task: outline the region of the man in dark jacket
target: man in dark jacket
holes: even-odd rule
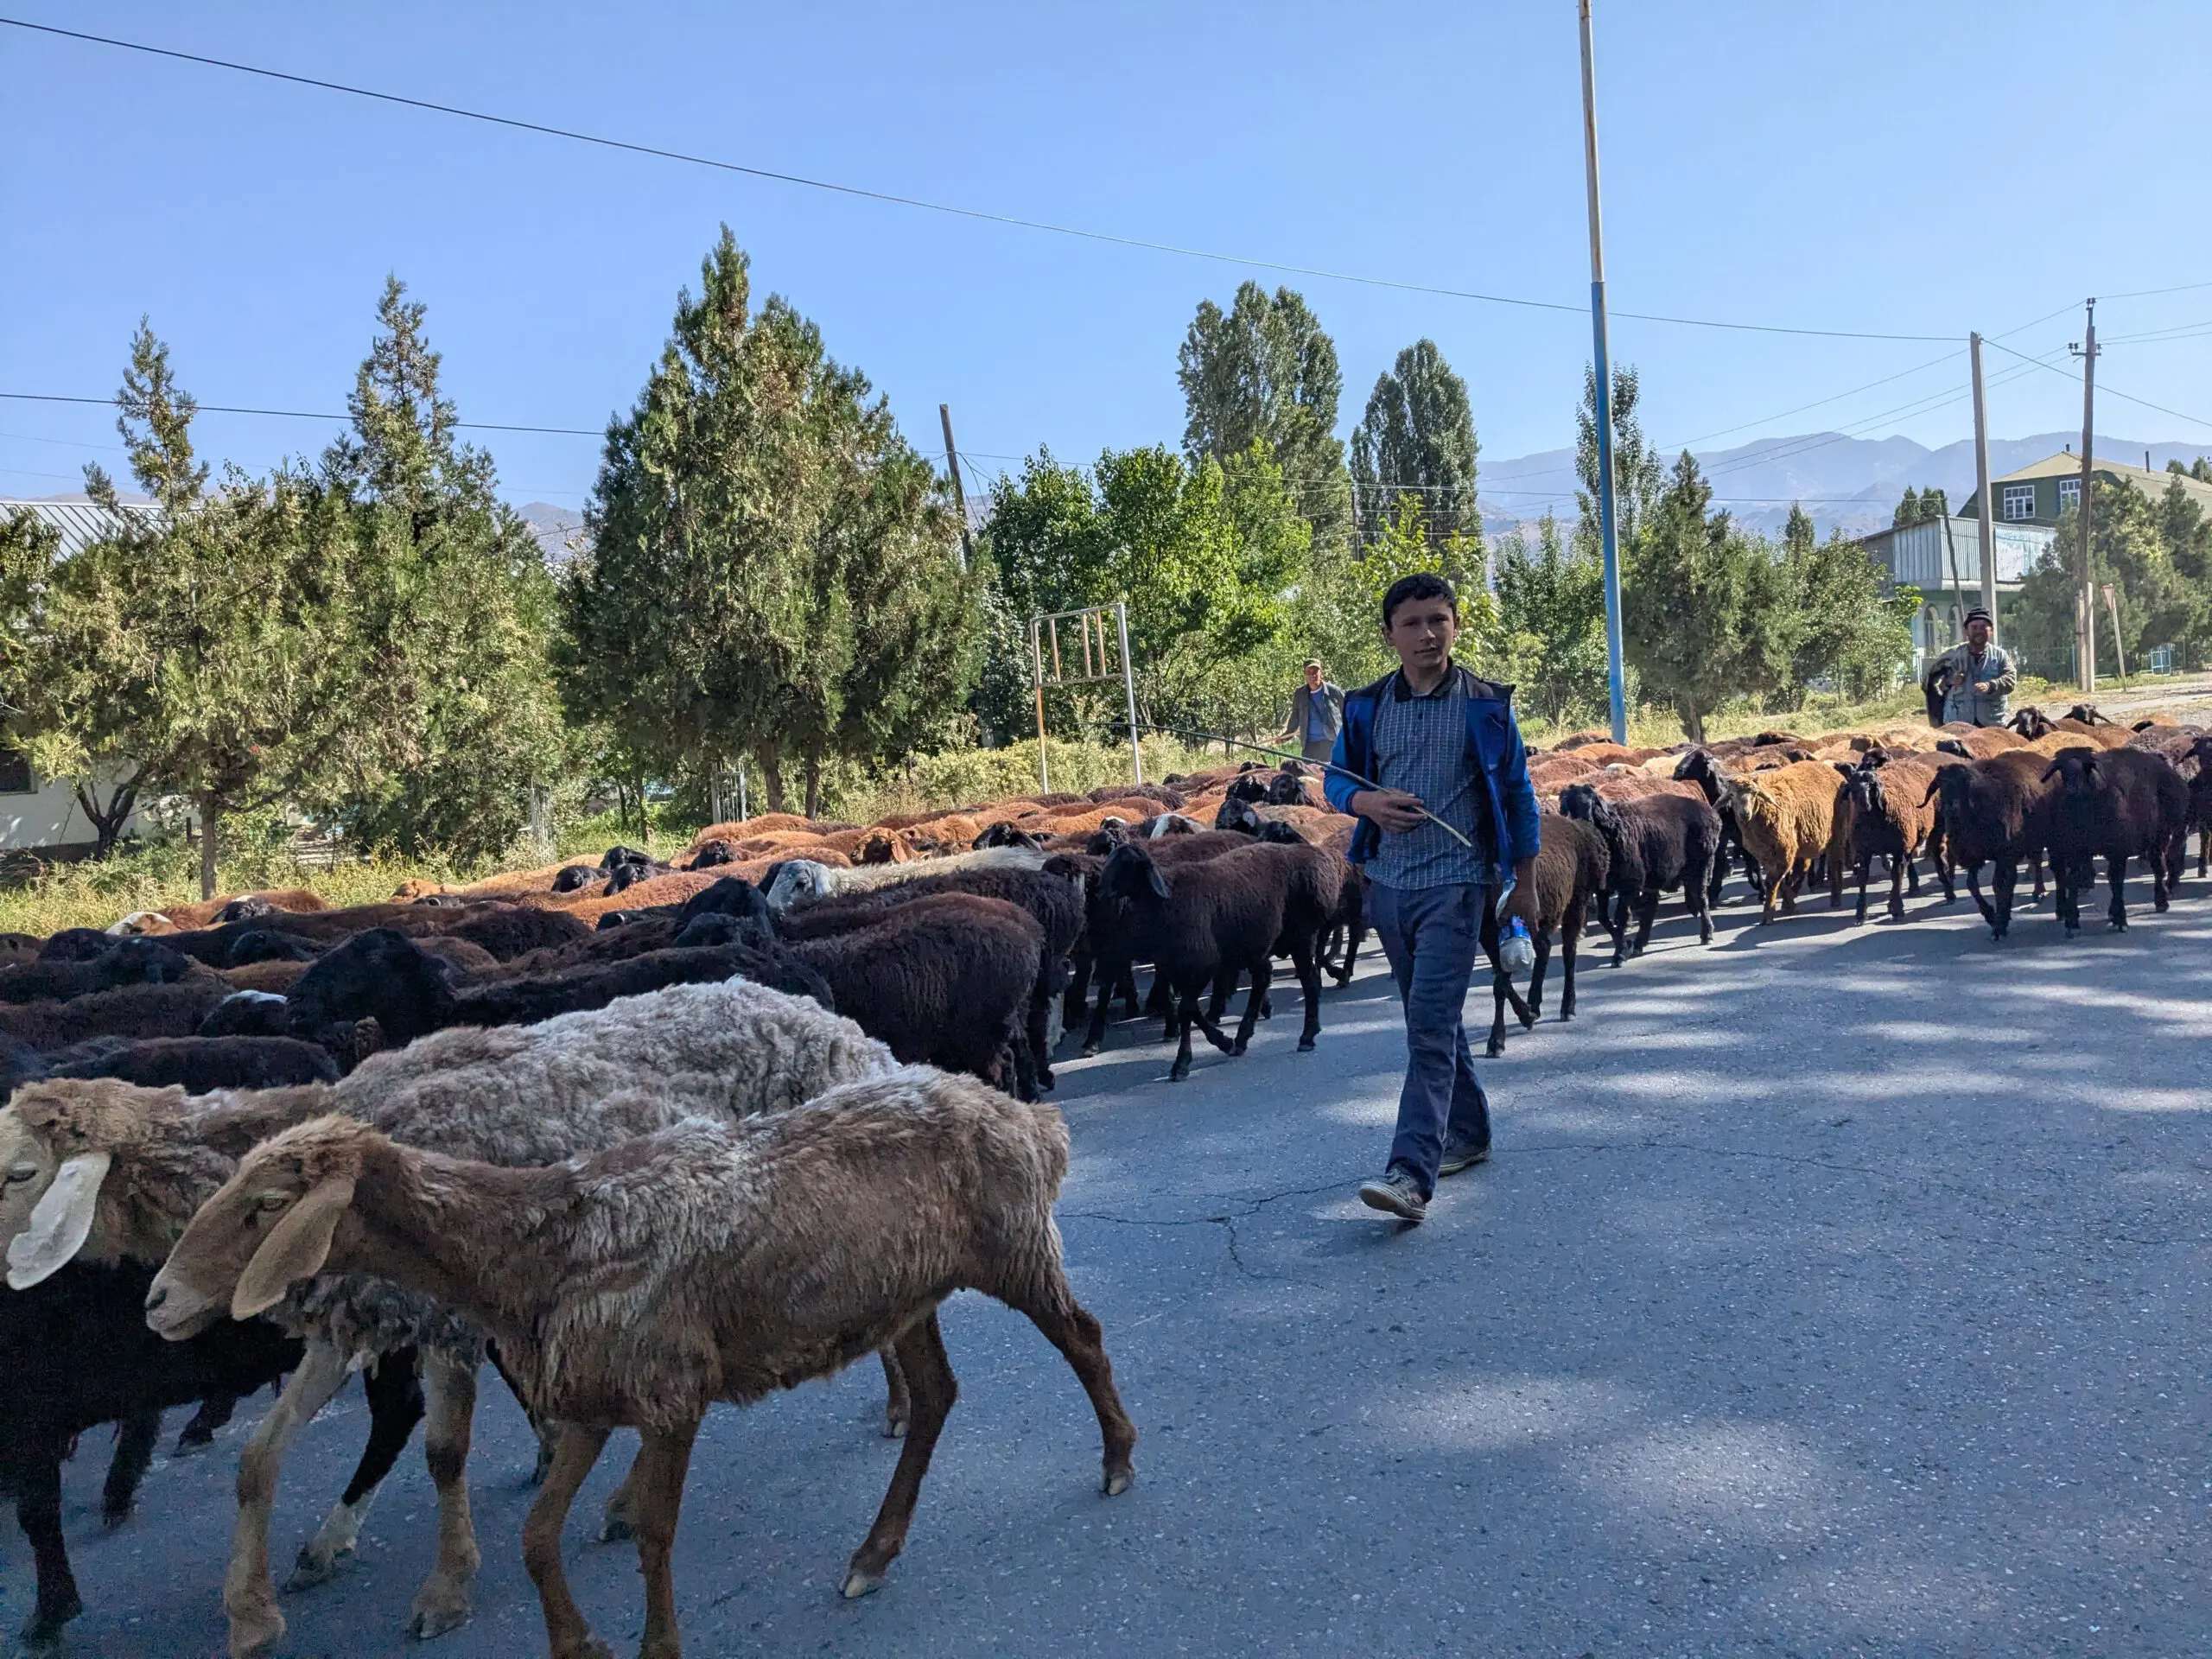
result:
[[[1400,578],[1383,597],[1382,631],[1402,664],[1388,677],[1345,696],[1343,728],[1323,787],[1331,804],[1361,819],[1347,856],[1368,873],[1368,909],[1395,977],[1405,1011],[1408,1057],[1395,1137],[1384,1175],[1360,1187],[1363,1202],[1410,1223],[1423,1219],[1437,1179],[1485,1160],[1491,1147],[1487,1101],[1473,1071],[1462,1012],[1479,950],[1482,919],[1510,871],[1515,886],[1498,920],[1517,914],[1532,928],[1540,817],[1507,687],[1478,678],[1450,658],[1459,629],[1456,594],[1441,576],[1426,573]]]
[[[1342,724],[1344,692],[1326,679],[1319,659],[1309,659],[1304,664],[1305,683],[1294,692],[1283,741],[1299,743],[1305,760],[1324,764],[1331,760]]]

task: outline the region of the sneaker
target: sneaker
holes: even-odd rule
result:
[[[1411,1176],[1402,1170],[1391,1169],[1382,1178],[1363,1183],[1357,1192],[1361,1201],[1371,1208],[1386,1212],[1412,1224],[1425,1220],[1427,1205]]]
[[[1465,1142],[1450,1144],[1443,1150],[1439,1166],[1439,1176],[1448,1176],[1487,1161],[1491,1155],[1491,1147],[1488,1140],[1478,1142]]]

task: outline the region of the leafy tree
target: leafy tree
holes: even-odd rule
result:
[[[958,530],[935,482],[861,375],[831,360],[816,327],[779,296],[753,307],[748,261],[727,228],[702,264],[700,296],[679,295],[672,336],[631,415],[612,424],[588,521],[594,552],[572,564],[562,581],[562,690],[572,717],[611,723],[639,754],[702,771],[748,749],[757,760],[772,809],[784,805],[785,761],[800,766],[808,812],[818,811],[824,762],[880,758],[958,709],[973,674],[982,574],[963,575],[955,554]]]
[[[1319,654],[1339,683],[1353,686],[1377,678],[1396,664],[1381,632],[1381,601],[1393,582],[1404,575],[1433,570],[1452,582],[1459,599],[1462,628],[1455,650],[1459,659],[1479,671],[1497,671],[1501,636],[1497,608],[1484,582],[1484,548],[1474,536],[1456,535],[1435,541],[1416,498],[1408,494],[1398,500],[1397,512],[1357,556],[1332,550],[1318,553],[1293,605],[1287,636],[1300,654]],[[1298,658],[1285,664],[1293,671],[1277,681],[1278,702],[1286,701]]]
[[[2191,658],[2202,655],[2211,594],[2186,578],[2163,532],[2163,506],[2128,484],[2100,480],[2095,483],[2091,539],[2091,577],[2097,594],[2097,664],[2099,673],[2117,673],[2120,646],[2131,664],[2139,663],[2145,646],[2176,643]],[[2070,507],[2061,513],[2054,542],[2027,575],[2013,612],[2013,638],[2031,661],[2056,664],[2075,651],[2077,610],[2078,513]],[[2112,586],[2119,611],[2120,639],[2115,643],[2102,589]]]
[[[2212,523],[2177,479],[2171,479],[2158,502],[2157,512],[2159,536],[2177,573],[2189,583],[2201,589],[2212,583]],[[2171,463],[2170,471],[2180,472],[2179,463]]]
[[[1703,741],[1705,716],[1730,697],[1773,691],[1789,683],[1804,622],[1790,600],[1789,575],[1764,541],[1740,533],[1726,510],[1710,511],[1712,491],[1693,457],[1685,450],[1627,554],[1624,575],[1624,647],[1645,690],[1675,709],[1691,741]]]
[[[1540,523],[1533,552],[1523,526],[1496,543],[1495,573],[1505,677],[1514,682],[1522,708],[1559,727],[1574,724],[1607,706],[1609,664],[1605,635],[1602,566],[1588,550],[1567,545],[1556,518],[1548,512]]]
[[[1399,353],[1392,371],[1379,376],[1352,439],[1351,470],[1357,493],[1358,528],[1363,540],[1399,519],[1401,500],[1413,496],[1432,541],[1440,543],[1455,534],[1479,535],[1480,523],[1476,489],[1478,445],[1465,382],[1447,365],[1433,342],[1423,338]]]
[[[1791,657],[1791,689],[1801,692],[1816,680],[1827,679],[1846,696],[1861,701],[1887,692],[1911,652],[1910,624],[1921,602],[1917,592],[1887,599],[1883,596],[1884,572],[1861,545],[1836,529],[1824,543],[1813,541],[1810,520],[1794,508],[1782,551],[1783,601],[1801,620]]]
[[[1624,550],[1638,537],[1649,507],[1665,486],[1665,468],[1643,434],[1639,412],[1640,385],[1637,371],[1630,365],[1613,369],[1611,408],[1612,423],[1617,546]],[[1593,367],[1586,365],[1583,396],[1577,416],[1578,521],[1573,533],[1576,548],[1593,557],[1602,558],[1596,413],[1596,378]]]
[[[1801,505],[1793,501],[1784,528],[1783,544],[1786,553],[1801,555],[1810,551],[1816,543],[1816,528],[1811,517],[1804,512]]]
[[[1239,668],[1275,643],[1283,623],[1283,594],[1305,569],[1311,537],[1265,444],[1258,442],[1224,465],[1204,456],[1193,467],[1163,447],[1103,453],[1090,473],[1059,466],[1044,451],[996,486],[988,543],[1001,594],[1019,618],[1125,601],[1141,717],[1148,722],[1179,723],[1228,717],[1230,701],[1249,715],[1255,697]],[[1053,698],[1051,709],[1058,723],[1082,722],[1078,698]],[[1103,718],[1122,718],[1116,706]]]
[[[86,468],[86,492],[115,517],[116,534],[63,561],[16,541],[8,581],[9,621],[39,686],[25,709],[27,746],[39,771],[73,778],[105,846],[111,847],[138,791],[153,787],[188,796],[199,810],[203,897],[215,893],[221,823],[227,814],[293,798],[321,772],[354,719],[351,529],[341,503],[312,478],[283,468],[263,482],[233,473],[210,495],[190,442],[194,402],[176,385],[166,348],[141,321],[119,397],[119,425],[137,480],[163,509],[158,515],[124,510],[103,470]],[[104,808],[92,794],[95,777],[117,780]]]
[[[1947,494],[1940,486],[1931,486],[1924,492],[1916,492],[1908,485],[1893,515],[1892,528],[1904,528],[1921,523],[1936,521],[1949,514]]]
[[[547,663],[555,611],[553,586],[536,537],[498,496],[492,458],[455,439],[455,410],[439,391],[440,359],[423,334],[425,308],[391,276],[377,308],[380,327],[347,402],[353,425],[322,457],[327,486],[349,501],[354,520],[356,641],[364,668],[352,741],[332,754],[325,791],[334,812],[364,846],[391,846],[411,856],[435,849],[471,860],[494,855],[510,845],[527,818],[531,786],[550,782],[561,749],[559,712]]]
[[[1242,283],[1227,314],[1211,300],[1201,302],[1179,353],[1179,380],[1186,400],[1185,457],[1193,465],[1207,455],[1225,466],[1261,442],[1282,473],[1300,512],[1321,543],[1342,540],[1351,527],[1351,495],[1343,442],[1335,435],[1342,381],[1336,347],[1299,293],[1280,287],[1271,299],[1255,282]]]

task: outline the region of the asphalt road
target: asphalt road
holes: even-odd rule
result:
[[[1395,1004],[1371,973],[1328,998],[1319,1052],[1299,1056],[1287,1004],[1241,1062],[1205,1052],[1179,1087],[1150,1032],[1121,1026],[1104,1055],[1061,1072],[1077,1153],[1061,1214],[1077,1290],[1101,1320],[1141,1440],[1135,1488],[1102,1498],[1095,1428],[1072,1376],[1026,1322],[970,1295],[947,1306],[945,1336],[963,1386],[903,1557],[878,1595],[846,1604],[836,1589],[890,1474],[873,1364],[707,1425],[677,1546],[681,1612],[691,1655],[1485,1654],[2185,1653],[2212,1646],[2212,1390],[2205,1375],[2212,887],[2192,880],[2174,912],[2065,945],[2043,904],[1999,947],[1962,914],[1851,930],[1822,909],[1765,930],[1732,902],[1709,950],[1675,918],[1640,963],[1586,970],[1580,1019],[1542,1025],[1482,1068],[1498,1116],[1497,1159],[1447,1183],[1425,1227],[1399,1230],[1351,1198],[1387,1146],[1402,1051]],[[400,1634],[431,1549],[429,1482],[412,1452],[386,1487],[356,1559],[327,1586],[287,1599],[289,1655],[505,1656],[543,1650],[518,1544],[531,1449],[518,1411],[488,1377],[472,1472],[484,1562],[473,1624],[424,1649]],[[91,1437],[70,1471],[68,1532],[90,1611],[73,1629],[79,1653],[148,1656],[217,1653],[232,1464],[249,1409],[210,1455],[155,1466],[135,1522],[104,1535],[96,1512],[105,1441]],[[274,1538],[286,1561],[343,1484],[366,1424],[356,1389],[309,1430],[289,1467]],[[589,1541],[586,1522],[627,1459],[619,1438],[571,1522],[572,1574],[601,1635],[632,1652],[641,1616],[634,1554]],[[28,1553],[10,1527],[0,1553],[9,1627],[29,1604]]]

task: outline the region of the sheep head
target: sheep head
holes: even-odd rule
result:
[[[2069,709],[2066,717],[2086,725],[2108,725],[2116,723],[2105,715],[2094,705],[2084,702],[2074,705]]]
[[[1229,802],[1262,802],[1268,798],[1269,785],[1267,780],[1256,775],[1249,768],[1228,785],[1226,794]]]
[[[1257,835],[1262,821],[1251,803],[1257,796],[1241,796],[1236,793],[1232,785],[1232,791],[1223,802],[1215,817],[1214,829],[1250,835]]]
[[[776,913],[812,904],[830,896],[834,886],[829,868],[811,860],[794,859],[779,863],[765,889],[769,909]]]
[[[1702,747],[1692,747],[1677,760],[1671,775],[1674,780],[1696,782],[1711,795],[1717,782],[1717,772],[1711,754]]]
[[[1099,876],[1099,892],[1109,899],[1134,902],[1147,898],[1165,901],[1170,895],[1169,884],[1149,854],[1141,844],[1128,843],[1115,849],[1108,857]]]
[[[248,1152],[232,1177],[197,1211],[153,1282],[147,1299],[148,1325],[168,1340],[185,1340],[225,1317],[251,1318],[283,1299],[293,1284],[320,1273],[331,1255],[340,1224],[346,1217],[371,1144],[384,1138],[355,1121],[332,1116],[298,1126]]]
[[[2099,751],[2087,747],[2069,747],[2060,750],[2041,775],[2041,781],[2048,784],[2055,779],[2059,781],[2059,792],[2069,800],[2085,801],[2093,798],[2101,791],[2103,780],[2098,760]]]
[[[1306,804],[1307,799],[1302,778],[1289,769],[1298,762],[1287,762],[1268,787],[1265,797],[1268,804],[1287,805]]]
[[[2037,741],[2055,729],[2052,723],[2038,707],[2030,704],[2015,713],[2005,724],[2031,741]]]
[[[24,1086],[0,1118],[0,1247],[6,1248],[9,1287],[21,1291],[42,1281],[84,1250],[98,1221],[105,1221],[92,1255],[109,1261],[124,1253],[158,1255],[168,1237],[164,1218],[151,1217],[152,1240],[131,1236],[149,1230],[146,1217],[129,1214],[134,1206],[117,1204],[125,1180],[109,1179],[115,1160],[169,1137],[185,1109],[186,1092],[180,1087],[149,1090],[111,1079],[51,1079]]]

